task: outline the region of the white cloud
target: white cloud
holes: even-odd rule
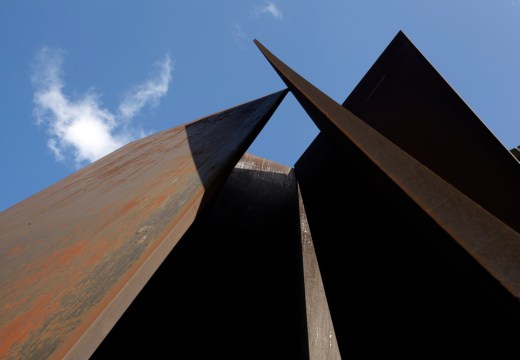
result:
[[[74,101],[67,98],[63,92],[64,85],[62,68],[64,51],[44,48],[38,53],[32,79],[35,86],[34,101],[35,105],[34,112],[39,124],[46,126],[50,137],[47,143],[50,150],[54,153],[56,160],[65,161],[72,158],[77,166],[94,161],[113,151],[140,136],[139,130],[131,126],[131,119],[147,104],[156,104],[162,96],[166,95],[171,78],[171,61],[168,55],[159,65],[159,72],[141,85],[134,88],[120,105],[118,115],[102,107],[99,97],[92,89]]]
[[[153,73],[146,82],[137,86],[128,94],[119,107],[119,112],[122,118],[127,119],[134,117],[145,105],[149,104],[153,106],[157,105],[160,98],[166,94],[171,80],[172,63],[169,55],[166,55],[164,60],[156,63],[158,70],[154,75]]]
[[[282,20],[283,16],[281,12],[278,8],[273,2],[269,1],[262,6],[256,7],[255,11],[257,16],[264,14],[269,14],[278,19]]]

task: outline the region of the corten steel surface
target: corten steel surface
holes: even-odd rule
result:
[[[304,274],[305,294],[306,313],[309,353],[309,360],[339,360],[341,358],[331,317],[323,284],[319,266],[314,248],[314,245],[304,205],[301,196],[300,190],[298,188],[298,197],[300,221],[301,242]]]
[[[343,106],[452,185],[516,230],[520,232],[520,217],[516,214],[520,200],[520,168],[517,161],[442,77],[404,34],[399,32],[345,101]]]
[[[321,132],[295,164],[295,173],[300,187],[325,289],[337,339],[343,358],[384,358],[396,355],[400,358],[444,358],[446,353],[463,358],[480,357],[498,358],[520,352],[520,305],[517,299],[512,295],[445,232],[395,184],[354,146],[337,151]]]
[[[0,358],[40,359],[45,358],[86,358],[91,354],[191,224],[205,195],[216,191],[215,185],[222,183],[285,95],[285,90],[178,127],[158,133],[129,144],[0,214],[0,354]]]
[[[134,358],[158,358],[203,359],[209,357],[219,359],[306,359],[307,341],[305,326],[305,311],[297,194],[294,174],[290,168],[247,153],[235,167],[222,189],[197,217],[193,224],[137,297],[94,354],[93,359]]]
[[[401,189],[446,232],[454,239],[506,288],[516,297],[520,297],[520,234],[500,220],[418,161],[319,90],[296,73],[272,54],[256,40],[257,45],[316,124],[327,136],[337,150],[355,147]]]

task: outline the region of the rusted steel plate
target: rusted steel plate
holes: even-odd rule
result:
[[[321,276],[320,269],[316,256],[314,245],[304,205],[299,188],[298,189],[298,197],[300,221],[301,242],[303,263],[305,294],[306,314],[308,338],[309,356],[309,360],[339,360],[341,358],[332,320]]]
[[[195,359],[206,358],[209,349],[213,358],[237,359],[254,358],[306,359],[305,350],[307,346],[298,208],[295,179],[292,168],[246,153],[231,173],[221,190],[197,217],[193,224],[96,351],[92,359],[133,358],[191,358]]]
[[[442,358],[447,351],[465,358],[489,355],[494,358],[520,351],[520,327],[520,302],[494,278],[355,146],[338,150],[334,148],[324,133],[320,133],[296,163],[294,169],[301,192],[324,285],[338,343],[343,358],[362,356],[368,358],[393,357],[416,358],[418,350],[433,358]]]
[[[5,211],[0,214],[0,358],[88,358],[191,224],[205,195],[215,191],[215,186],[222,183],[286,94],[285,90],[176,128],[158,133],[131,143]]]
[[[354,146],[358,149],[405,193],[445,231],[454,239],[509,291],[516,297],[520,297],[520,234],[500,220],[418,161],[319,90],[291,69],[255,40],[256,44],[319,128],[327,135],[334,147],[340,150],[345,146]]]
[[[520,217],[516,214],[520,201],[520,169],[518,162],[485,125],[403,33],[399,32],[342,105],[415,158],[517,231],[520,231]]]

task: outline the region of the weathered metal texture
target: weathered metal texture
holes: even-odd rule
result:
[[[517,214],[517,209],[520,202],[520,168],[516,160],[411,42],[403,33],[399,32],[342,105],[431,170],[516,230],[520,232],[520,218]]]
[[[138,296],[94,354],[93,359],[122,358],[207,358],[210,351],[212,358],[239,359],[249,358],[268,359],[272,358],[305,359],[307,346],[298,208],[295,179],[291,168],[246,153],[235,167],[222,189],[197,217],[194,223]]]
[[[45,358],[88,358],[191,224],[205,195],[216,191],[215,186],[222,183],[285,95],[285,90],[176,128],[158,133],[131,143],[5,211],[0,216],[0,358],[40,359]]]
[[[298,188],[298,196],[302,253],[304,274],[305,294],[306,313],[309,353],[309,360],[337,360],[341,359],[334,329],[323,284],[319,265],[317,260],[312,237],[308,222],[304,204],[302,200],[300,191]]]
[[[355,146],[337,151],[321,132],[296,163],[294,168],[308,219],[338,343],[343,358],[355,357],[374,358],[388,357],[415,358],[427,353],[430,358],[442,358],[448,352],[454,356],[499,358],[503,355],[520,352],[520,303],[470,255]]]
[[[304,79],[277,58],[257,41],[254,41],[303,107],[336,149],[356,148],[390,179],[446,232],[454,239],[509,291],[516,297],[520,297],[520,234],[478,204],[418,161]]]

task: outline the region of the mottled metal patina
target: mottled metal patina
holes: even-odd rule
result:
[[[149,136],[131,143],[1,213],[0,220],[0,358],[19,358],[28,359],[89,357],[98,345],[194,220],[199,208],[205,201],[204,197],[215,193],[286,94],[285,90],[187,124]]]

